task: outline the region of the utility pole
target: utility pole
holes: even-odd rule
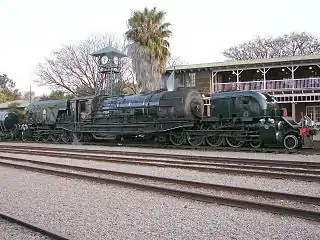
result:
[[[31,95],[32,97],[31,90],[31,86],[30,84],[29,97],[29,102],[31,102],[31,97],[32,99]]]

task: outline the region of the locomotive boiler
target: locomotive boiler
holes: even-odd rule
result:
[[[151,117],[155,120],[166,119],[192,119],[201,118],[203,110],[203,103],[202,98],[199,92],[193,89],[184,88],[180,88],[173,91],[168,91],[162,90],[149,93],[144,93],[135,95],[112,97],[105,96],[95,99],[97,102],[94,116],[101,114],[118,117],[127,116],[146,116]]]
[[[91,115],[92,123],[83,127],[85,132],[91,131],[94,138],[99,139],[110,137],[120,137],[125,138],[140,135],[156,137],[161,138],[167,135],[172,137],[172,133],[174,133],[176,129],[192,127],[195,121],[201,119],[203,111],[203,101],[201,95],[197,90],[188,88],[179,88],[172,91],[161,90],[148,93],[143,93],[135,95],[111,97],[101,96],[93,98],[92,103],[92,110]]]

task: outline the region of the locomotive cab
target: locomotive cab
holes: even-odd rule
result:
[[[83,97],[79,98],[75,98],[70,100],[70,111],[73,118],[75,122],[79,122],[88,120],[91,116],[92,108],[92,101],[93,97]]]

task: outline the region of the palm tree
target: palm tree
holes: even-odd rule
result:
[[[138,49],[143,52],[147,52],[149,59],[150,63],[155,62],[157,70],[160,74],[164,73],[166,66],[167,59],[170,57],[169,45],[168,38],[173,34],[168,28],[172,25],[164,20],[166,13],[163,11],[157,11],[156,6],[149,11],[147,7],[142,11],[134,11],[132,15],[128,21],[128,26],[129,30],[125,34],[126,38],[133,43],[134,46],[138,46]]]

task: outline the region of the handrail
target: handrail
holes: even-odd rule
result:
[[[263,80],[259,80],[240,82],[218,83],[213,83],[213,88],[214,92],[231,90],[236,86],[238,90],[291,90],[296,89],[294,90],[305,89],[320,89],[320,77],[317,77],[313,78],[309,78],[291,79],[271,80],[267,80],[264,82]]]

